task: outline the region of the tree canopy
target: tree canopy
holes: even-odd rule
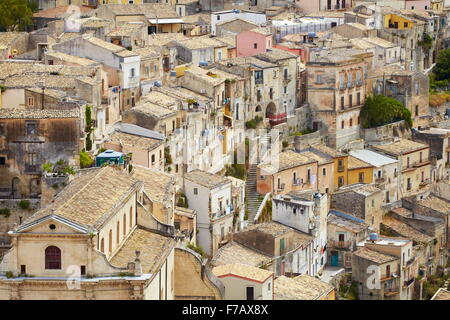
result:
[[[0,28],[7,31],[24,31],[28,25],[32,24],[32,19],[33,9],[35,5],[34,1],[24,0],[0,0]]]
[[[433,74],[435,75],[435,79],[439,81],[444,80],[449,80],[450,78],[450,49],[445,49],[447,50],[443,50],[439,53],[435,67],[433,69]]]
[[[367,98],[365,103],[361,111],[361,123],[364,128],[371,128],[391,123],[402,120],[406,121],[411,128],[412,124],[411,113],[407,108],[404,107],[402,103],[397,100],[393,98],[382,95],[375,95]]]

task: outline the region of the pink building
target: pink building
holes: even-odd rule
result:
[[[272,47],[272,33],[269,27],[260,27],[251,30],[242,32],[236,35],[236,46],[237,56],[252,56],[261,53],[265,52]]]
[[[424,10],[431,9],[431,5],[430,0],[405,0],[405,9],[410,10]]]

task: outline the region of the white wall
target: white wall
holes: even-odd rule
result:
[[[225,293],[224,300],[246,300],[246,287],[254,287],[254,299],[271,300],[273,299],[273,277],[268,278],[264,283],[260,283],[240,278],[233,276],[227,276],[219,278],[225,287]]]
[[[256,24],[261,25],[266,23],[266,15],[262,13],[240,12],[230,12],[226,12],[220,13],[222,12],[211,13],[211,34],[216,35],[216,24],[238,18],[246,20],[252,22]],[[220,20],[217,18],[220,17]]]

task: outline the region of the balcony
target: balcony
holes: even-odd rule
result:
[[[429,183],[430,185],[430,179],[426,179],[420,183],[419,186],[421,188],[426,187]]]
[[[286,83],[290,82],[292,79],[292,75],[288,75],[284,77],[283,78],[283,82]]]
[[[263,84],[263,78],[255,78],[255,83],[256,85],[261,84]]]
[[[28,173],[40,173],[41,171],[41,167],[38,165],[25,165],[25,172]]]
[[[415,168],[421,167],[425,165],[430,164],[430,160],[423,160],[421,161],[415,162],[413,165],[414,169]]]
[[[287,113],[279,113],[279,114],[269,115],[268,117],[270,125],[273,126],[286,122]]]
[[[356,82],[356,86],[358,86],[358,87],[363,85],[363,81],[361,80],[357,80]]]
[[[353,242],[351,241],[329,241],[328,244],[330,248],[340,249],[344,249],[351,250],[353,249]]]
[[[375,179],[375,183],[380,183],[380,184],[385,182],[386,181],[385,177],[379,177]]]
[[[384,291],[384,297],[387,298],[391,298],[399,294],[398,290],[397,292],[396,289],[394,289],[392,290]]]
[[[346,169],[342,166],[338,166],[338,172],[344,172],[345,170]]]
[[[347,88],[353,88],[354,87],[354,83],[349,81],[347,83]]]
[[[340,83],[339,86],[339,90],[345,90],[346,88],[345,84],[344,83]]]

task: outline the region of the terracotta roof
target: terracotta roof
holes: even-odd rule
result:
[[[56,118],[54,119],[63,118],[79,118],[80,114],[78,109],[69,110],[47,109],[42,110],[40,109],[28,109],[6,108],[0,108],[0,119],[45,119]]]
[[[344,157],[347,155],[343,153],[327,146],[322,144],[314,144],[310,147],[324,154],[334,158],[339,157]]]
[[[112,258],[110,262],[113,266],[122,267],[127,267],[128,262],[134,262],[136,255],[136,251],[140,251],[140,255],[139,257],[143,273],[156,273],[159,269],[161,264],[164,263],[166,257],[168,256],[175,245],[175,240],[170,237],[166,237],[137,227],[128,238],[116,254]]]
[[[144,27],[146,27],[143,22],[129,22],[121,25],[116,28],[109,33],[106,35],[110,37],[123,36],[130,36],[141,32]]]
[[[316,160],[294,151],[286,151],[279,153],[278,164],[278,168],[277,169],[276,164],[269,163],[267,164],[262,164],[257,167],[262,169],[269,170],[274,169],[280,171],[305,165],[310,164],[316,162]]]
[[[148,18],[160,18],[158,19],[167,18],[177,18],[179,17],[175,9],[175,6],[169,4],[153,3],[146,3],[142,4],[111,4],[103,5],[110,9],[115,15],[144,15]]]
[[[146,101],[140,101],[136,106],[126,111],[125,114],[130,113],[135,113],[135,112],[144,114],[159,119],[167,118],[173,116],[177,115],[177,111]]]
[[[65,6],[60,6],[43,10],[41,10],[33,14],[34,19],[35,18],[61,18],[70,16],[72,13],[73,8],[70,7],[78,7],[80,13],[82,14],[93,10],[92,8],[84,6],[79,6],[67,5]]]
[[[377,251],[368,249],[369,248],[363,247],[354,252],[353,255],[360,257],[378,264],[382,264],[393,261],[398,260],[398,258],[396,257],[381,253]]]
[[[144,137],[116,131],[110,136],[111,141],[119,144],[123,146],[129,146],[142,149],[140,150],[152,150],[164,143],[159,139],[153,139],[148,137]]]
[[[371,147],[375,149],[375,150],[379,150],[393,155],[400,155],[411,152],[415,151],[429,147],[428,145],[405,139],[401,139],[398,141],[382,145],[375,145]]]
[[[321,165],[329,163],[333,163],[333,159],[324,157],[317,153],[315,153],[311,151],[304,151],[306,152],[301,152],[301,154],[318,162],[319,165]]]
[[[104,222],[114,213],[118,204],[122,203],[123,199],[127,196],[142,183],[133,179],[127,174],[123,173],[121,169],[117,169],[107,165],[106,167],[81,170],[75,178],[58,194],[53,203],[33,214],[24,224],[45,216],[53,214],[60,216],[79,224],[83,226],[91,226],[95,228],[101,227]]]
[[[443,288],[439,288],[439,289],[434,295],[431,300],[450,300],[450,291]]]
[[[253,280],[262,283],[266,281],[269,278],[273,276],[273,272],[265,270],[260,268],[238,263],[233,263],[235,264],[230,264],[222,265],[215,267],[212,271],[217,277],[221,278],[229,276],[236,276],[245,278]]]
[[[349,156],[348,159],[348,168],[349,170],[356,169],[365,168],[369,168],[373,167],[372,165],[359,159],[352,156]]]
[[[236,263],[241,263],[256,267],[260,267],[261,266],[269,263],[273,260],[270,257],[259,252],[253,250],[233,241],[231,241],[219,249],[211,260],[211,266],[217,266]]]
[[[382,224],[388,227],[393,230],[401,236],[407,238],[414,240],[415,242],[424,243],[428,243],[433,240],[433,237],[427,235],[417,230],[403,222],[394,218],[390,216],[385,215],[382,220]]]
[[[355,233],[358,233],[365,230],[369,227],[366,223],[358,221],[359,219],[355,218],[350,215],[347,216],[350,216],[346,218],[347,214],[343,213],[339,214],[340,213],[334,213],[337,211],[333,210],[332,210],[328,216],[327,221],[328,224],[332,224],[339,227]]]
[[[450,201],[447,201],[441,198],[434,196],[430,194],[429,196],[421,200],[417,201],[418,204],[432,209],[443,213],[449,215],[450,213]]]
[[[61,60],[67,62],[76,64],[82,66],[88,66],[99,65],[100,63],[96,61],[89,59],[76,56],[60,52],[55,51],[51,51],[46,53],[47,56],[53,57]]]
[[[278,277],[274,282],[274,300],[317,300],[325,296],[333,290],[334,290],[334,287],[314,277],[305,274],[294,278],[290,278],[283,276]]]
[[[250,226],[246,228],[243,232],[246,232],[256,230],[262,233],[270,235],[274,237],[277,237],[284,234],[295,230],[282,224],[274,221],[268,221],[270,222],[266,222]]]
[[[200,170],[193,170],[193,171],[186,173],[184,176],[185,179],[193,182],[203,186],[209,189],[213,189],[217,187],[222,185],[229,184],[231,185],[231,181],[225,177],[215,174]]]

